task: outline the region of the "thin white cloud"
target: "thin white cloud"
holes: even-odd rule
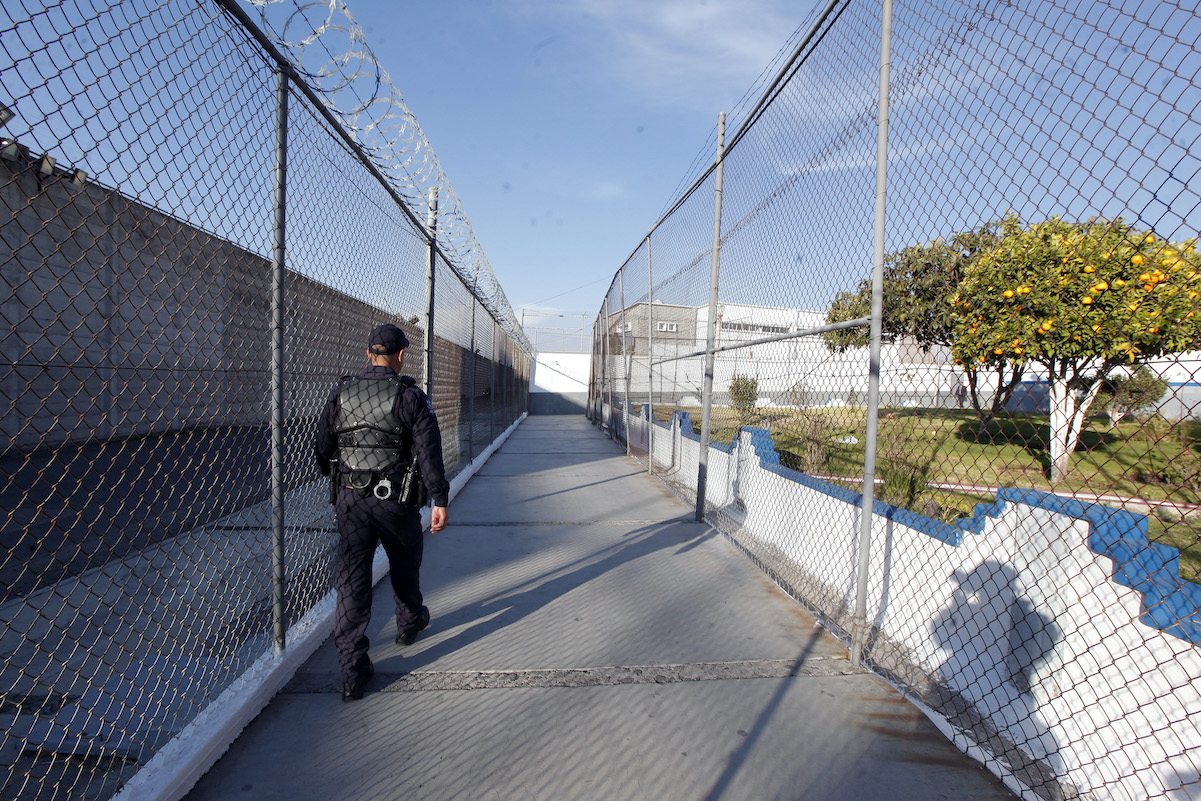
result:
[[[753,84],[808,15],[817,0],[785,2],[781,0],[528,0],[516,7],[524,15],[571,29],[573,39],[587,35],[590,54],[596,61],[596,67],[633,90],[662,99],[667,90],[671,101],[712,110],[715,96],[721,101],[736,100]]]
[[[594,200],[608,200],[620,198],[627,194],[625,187],[617,182],[609,181],[603,181],[594,185],[589,193],[589,197]]]

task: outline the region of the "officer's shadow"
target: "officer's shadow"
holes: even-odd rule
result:
[[[977,743],[1009,764],[1014,774],[1027,786],[1051,793],[1050,797],[1076,797],[1066,778],[1056,740],[1038,714],[1039,699],[1054,691],[1048,668],[1063,634],[1057,624],[1022,594],[1018,575],[1011,565],[989,559],[969,572],[956,570],[952,577],[956,583],[951,602],[931,623],[933,641],[950,653],[931,680],[926,702],[955,726],[970,733]],[[997,723],[1017,719],[1018,725],[1005,729]]]
[[[620,539],[565,563],[541,570],[538,574],[518,580],[473,603],[447,609],[438,609],[436,603],[431,606],[432,623],[421,638],[436,641],[420,647],[422,641],[401,651],[399,661],[385,656],[377,667],[389,674],[410,673],[512,625],[607,573],[655,552],[675,547],[678,553],[687,552],[715,534],[710,527],[698,533],[690,521],[677,519],[649,524],[629,531]],[[631,599],[606,596],[616,610]],[[436,600],[440,588],[433,586],[427,594],[427,600]],[[639,600],[640,607],[653,602],[653,598]],[[505,653],[516,653],[512,647],[506,646]],[[604,614],[605,609],[589,611]],[[545,632],[538,636],[553,636]]]

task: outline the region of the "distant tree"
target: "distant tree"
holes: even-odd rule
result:
[[[1167,389],[1168,383],[1158,377],[1144,364],[1140,364],[1131,375],[1114,375],[1104,380],[1095,403],[1105,409],[1108,415],[1111,425],[1115,425],[1128,415],[1134,415],[1157,404]]]
[[[1054,218],[1024,227],[1016,214],[1004,217],[997,246],[980,252],[967,266],[950,305],[954,310],[952,354],[963,364],[980,369],[998,369],[1009,364],[1036,363],[1046,371],[1049,389],[1051,478],[1054,483],[1064,479],[1088,411],[1115,368],[1197,348],[1201,343],[1201,320],[1196,316],[1201,292],[1201,264],[1192,239],[1173,244],[1118,220],[1075,223]]]

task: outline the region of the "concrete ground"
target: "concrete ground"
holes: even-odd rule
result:
[[[414,645],[397,646],[388,582],[377,585],[371,635],[377,674],[362,701],[343,703],[332,640],[321,647],[186,798],[192,801],[335,799],[655,799],[922,799],[1012,799],[1002,783],[952,746],[931,723],[881,679],[848,663],[846,648],[717,533],[583,417],[528,417],[451,504],[448,530],[428,537],[422,585],[434,620]]]

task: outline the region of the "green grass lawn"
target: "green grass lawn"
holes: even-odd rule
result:
[[[879,417],[877,456],[878,497],[917,512],[933,512],[946,522],[971,515],[975,504],[995,501],[994,487],[1028,488],[1061,493],[1084,492],[1192,504],[1201,502],[1201,424],[1191,421],[1171,424],[1161,418],[1124,421],[1113,427],[1103,418],[1088,421],[1065,479],[1055,486],[1049,481],[1048,416],[1007,412],[996,419],[988,433],[981,436],[976,415],[970,410],[882,408]],[[785,409],[759,410],[750,424],[769,429],[784,465],[813,474],[862,478],[867,409],[860,407],[831,407],[805,410]],[[1149,539],[1181,550],[1181,576],[1201,584],[1201,518],[1149,514]],[[713,408],[710,433],[713,440],[729,444],[741,424],[733,409]],[[681,407],[691,415],[695,430],[699,432],[702,412],[698,407]],[[655,418],[666,422],[675,407],[656,406]],[[956,489],[938,488],[940,484],[960,485]],[[990,489],[972,492],[971,485]],[[857,490],[855,481],[844,485]]]

